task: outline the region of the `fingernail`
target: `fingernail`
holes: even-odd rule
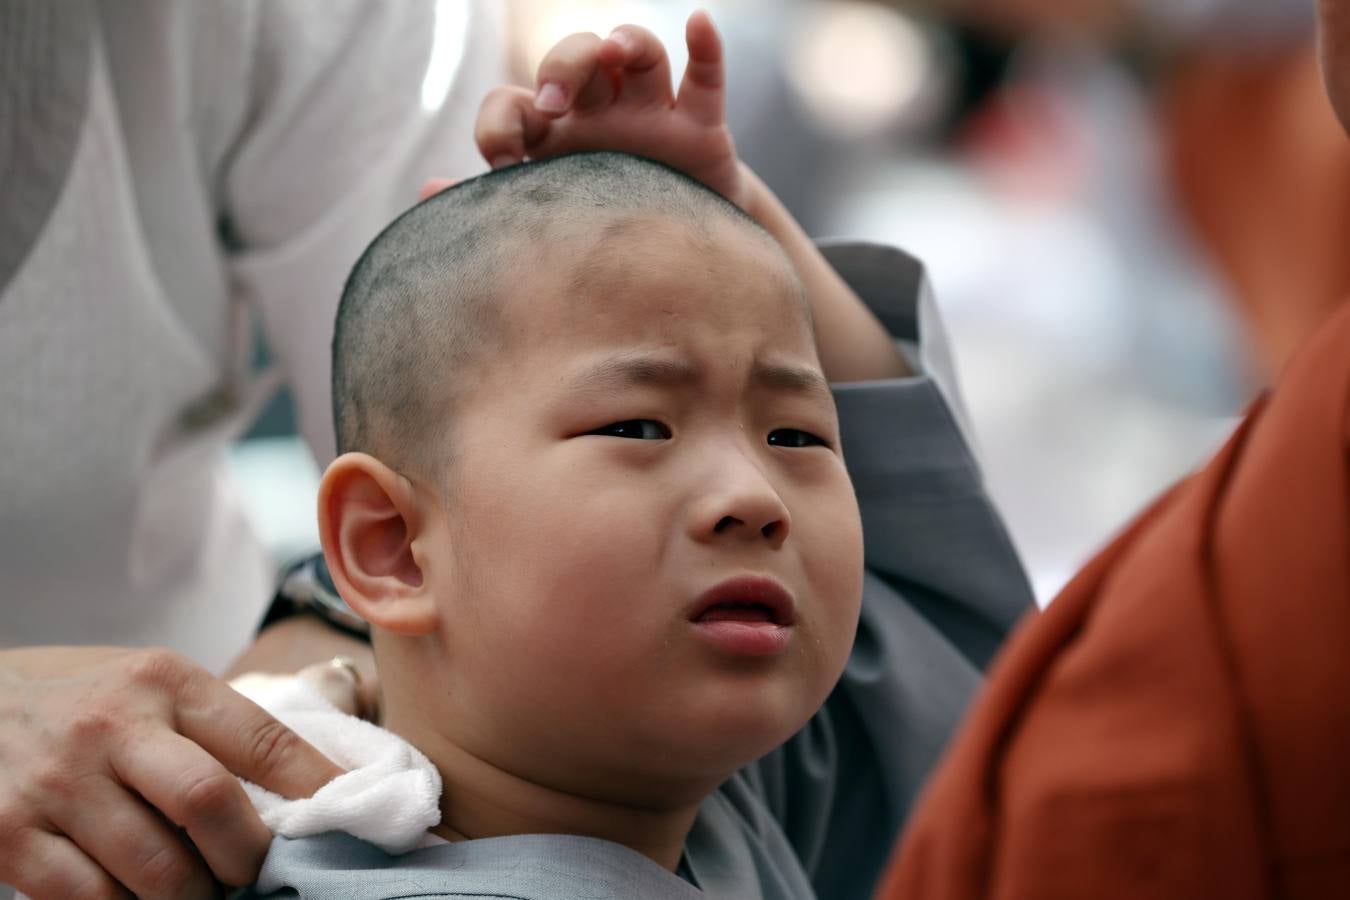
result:
[[[544,84],[538,91],[535,100],[535,106],[537,110],[550,113],[560,113],[566,110],[566,96],[561,86],[552,82]]]
[[[634,42],[632,36],[621,29],[615,29],[608,37],[609,40],[619,45],[626,53],[631,52],[634,48]]]
[[[490,165],[493,170],[516,164],[517,160],[514,156],[508,155],[500,155],[493,158],[490,162]]]

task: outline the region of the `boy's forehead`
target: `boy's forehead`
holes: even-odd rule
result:
[[[626,332],[636,338],[672,328],[675,323],[710,326],[759,323],[768,334],[786,331],[810,334],[810,322],[800,281],[787,259],[767,235],[757,234],[751,226],[730,220],[695,223],[655,215],[604,218],[559,230],[533,258],[536,263],[521,272],[508,304],[517,329],[565,328],[592,332],[609,331],[621,338]]]

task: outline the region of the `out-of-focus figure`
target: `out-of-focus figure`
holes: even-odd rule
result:
[[[1271,381],[1289,354],[1350,291],[1350,261],[1339,244],[1350,212],[1350,157],[1318,79],[1311,3],[1233,0],[1164,4],[1123,0],[1069,5],[1022,0],[974,4],[939,4],[954,19],[963,63],[983,63],[984,89],[952,132],[952,147],[976,178],[959,189],[923,189],[899,239],[929,259],[951,316],[991,477],[1045,600],[1069,572],[1141,502],[1203,458],[1251,388]],[[913,166],[885,196],[892,207],[916,202]],[[888,215],[874,199],[864,230]],[[966,213],[952,213],[954,197],[965,199]]]
[[[1000,2],[965,4],[821,0],[793,4],[773,16],[753,2],[725,18],[729,41],[762,49],[737,57],[756,89],[729,98],[738,145],[816,233],[884,240],[909,248],[927,262],[951,330],[992,490],[1006,513],[1043,601],[1148,498],[1188,471],[1219,443],[1253,387],[1268,380],[1282,357],[1341,294],[1343,259],[1329,242],[1346,193],[1334,190],[1344,155],[1313,73],[1312,12],[1303,3],[1207,2],[1169,4]],[[832,74],[830,92],[809,75],[815,58]],[[904,97],[885,114],[840,115],[884,108],[884,98]],[[880,87],[881,79],[903,80],[903,92]],[[1292,168],[1301,175],[1286,181],[1270,174]]]
[[[1015,42],[1093,43],[1116,50],[1139,75],[1159,130],[1165,183],[1174,191],[1178,211],[1217,267],[1238,306],[1249,341],[1253,374],[1269,382],[1291,353],[1350,291],[1350,261],[1338,237],[1350,221],[1350,152],[1322,90],[1313,31],[1313,4],[1296,0],[1106,0],[1068,5],[1035,0],[1003,0],[971,6],[965,14],[978,24]]]
[[[1350,619],[1350,304],[1340,300],[1289,358],[1272,393],[1258,400],[1213,461],[1158,500],[1077,575],[1048,611],[1027,621],[1003,649],[982,694],[931,780],[879,898],[942,897],[951,900],[1183,897],[1193,900],[1319,900],[1350,895],[1350,717],[1343,699],[1350,690],[1350,662],[1344,642]],[[1342,122],[1350,124],[1350,2],[1322,0],[1320,52],[1326,87]],[[1304,175],[1276,166],[1264,179],[1300,192]],[[1309,122],[1296,103],[1282,127]],[[1282,282],[1273,262],[1269,283]]]
[[[302,432],[321,465],[332,455],[328,347],[339,288],[361,248],[393,215],[415,202],[420,181],[433,174],[464,176],[478,167],[471,126],[480,98],[502,72],[501,25],[493,4],[452,1],[406,8],[309,2],[163,5],[7,3],[3,9],[5,90],[0,96],[0,235],[0,568],[7,580],[0,646],[89,643],[167,646],[219,670],[246,645],[274,588],[275,569],[246,522],[223,455],[280,382],[291,386]],[[265,336],[275,365],[261,372],[255,365],[255,324]]]

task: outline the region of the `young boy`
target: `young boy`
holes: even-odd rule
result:
[[[344,599],[372,625],[388,726],[435,762],[444,780],[442,843],[395,859],[341,834],[274,843],[257,891],[337,896],[682,897],[863,897],[870,891],[919,785],[957,720],[999,638],[1030,599],[1023,576],[947,403],[954,394],[927,373],[911,374],[877,319],[901,339],[923,339],[922,360],[940,360],[919,266],[894,250],[852,246],[818,252],[734,154],[722,120],[720,47],[706,15],[689,25],[690,70],[673,99],[661,45],[639,28],[563,41],[541,68],[538,98],[504,88],[480,113],[479,146],[499,170],[442,192],[398,219],[368,248],[345,288],[334,341],[334,410],[341,457],[324,473],[319,510],[325,557]],[[701,183],[647,159],[612,153],[558,155],[598,146],[645,153],[699,177]]]

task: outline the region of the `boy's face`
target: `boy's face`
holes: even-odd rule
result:
[[[424,568],[441,609],[438,729],[475,755],[535,782],[594,796],[684,802],[789,737],[821,705],[842,671],[854,636],[861,593],[862,559],[860,517],[839,448],[836,414],[792,274],[782,257],[744,228],[716,221],[704,236],[677,222],[654,219],[625,226],[611,237],[570,239],[526,251],[522,268],[552,276],[521,275],[504,307],[505,348],[456,412],[445,508]]]

